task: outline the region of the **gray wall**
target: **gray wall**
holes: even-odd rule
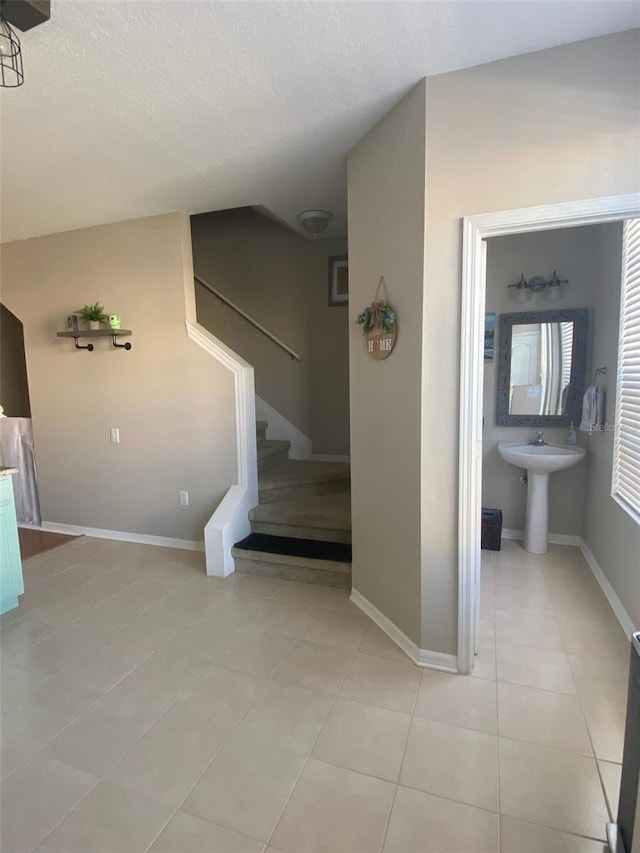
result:
[[[23,321],[37,459],[41,511],[45,521],[202,541],[204,525],[236,477],[233,375],[186,337],[185,318],[194,320],[191,252],[187,217],[177,213],[56,234],[2,245],[3,301]],[[95,352],[75,351],[72,340],[56,338],[56,332],[65,328],[67,315],[81,304],[102,301],[108,313],[121,313],[124,328],[132,329],[132,351],[114,350],[109,339],[96,340]],[[110,427],[120,427],[121,444],[110,444]],[[179,490],[189,490],[190,507],[179,507]]]
[[[494,361],[484,363],[483,506],[501,508],[503,512],[503,526],[508,529],[524,530],[526,487],[518,481],[523,471],[503,461],[496,450],[498,441],[529,441],[534,437],[535,429],[496,425],[498,372],[499,320],[501,314],[532,310],[585,308],[589,310],[589,341],[592,335],[594,294],[601,285],[598,263],[597,239],[600,232],[617,227],[605,225],[531,233],[494,238],[487,241],[487,267],[486,310],[496,313],[496,352]],[[550,488],[550,532],[580,536],[582,532],[587,464],[583,462],[573,468],[553,474]],[[513,290],[508,290],[507,285],[518,281],[522,272],[527,279],[539,274],[549,279],[555,268],[561,278],[570,280],[563,300],[553,303],[545,300],[543,294],[535,295],[532,301],[523,305],[512,301]],[[552,428],[544,430],[546,440],[555,443],[566,443],[567,428]],[[578,431],[578,444],[587,447],[587,435]]]
[[[640,527],[611,496],[613,452],[615,433],[608,429],[602,432],[596,432],[589,438],[583,538],[620,599],[636,627],[640,629]],[[607,395],[605,421],[610,425],[614,424],[616,399],[616,374],[620,296],[622,226],[617,224],[599,232],[596,244],[597,265],[596,272],[600,285],[596,290],[592,359],[594,366],[608,366],[608,373],[603,382]]]
[[[349,452],[348,397],[348,316],[346,307],[328,307],[328,257],[346,253],[346,238],[312,241],[249,207],[192,216],[191,222],[195,272],[302,356],[302,361],[295,360],[200,285],[196,290],[198,320],[209,330],[254,366],[257,394],[311,438],[315,453],[345,454]]]
[[[31,414],[25,354],[23,325],[19,319],[3,305],[0,305],[0,403],[4,408],[5,416],[30,418]]]

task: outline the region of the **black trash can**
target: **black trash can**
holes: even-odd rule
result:
[[[493,508],[482,508],[481,533],[481,549],[485,550],[500,551],[501,547],[502,515],[501,509]]]

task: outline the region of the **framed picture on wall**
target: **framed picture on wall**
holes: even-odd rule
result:
[[[485,331],[484,354],[484,361],[494,361],[495,343],[495,334],[496,316],[495,312],[485,313]]]
[[[329,306],[348,305],[348,256],[345,255],[329,257]]]

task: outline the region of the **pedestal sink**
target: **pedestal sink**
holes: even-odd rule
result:
[[[513,442],[499,442],[497,448],[500,455],[504,460],[515,466],[526,469],[528,482],[524,547],[526,551],[536,554],[546,554],[548,546],[548,498],[549,474],[571,467],[581,461],[585,455],[585,450],[576,446],[564,445],[536,445]]]

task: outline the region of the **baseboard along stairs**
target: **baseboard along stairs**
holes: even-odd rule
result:
[[[234,546],[232,553],[237,571],[351,590],[351,541],[350,466],[344,463],[289,459],[290,442],[266,439],[267,422],[256,421],[258,460],[259,504],[248,514],[252,533]]]

